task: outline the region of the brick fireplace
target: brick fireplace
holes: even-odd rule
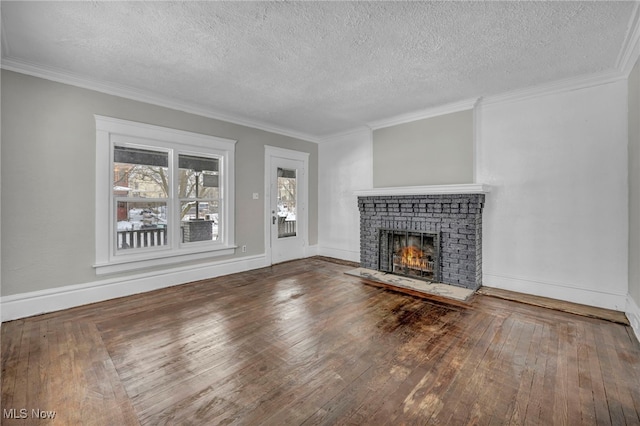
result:
[[[453,188],[460,192],[469,190],[471,193],[446,193],[450,186],[428,187],[419,187],[415,194],[410,194],[410,189],[400,189],[357,191],[360,214],[360,249],[361,267],[381,271],[449,284],[475,290],[482,285],[482,213],[485,197],[486,187],[479,185],[468,185],[472,188],[457,186]],[[412,248],[425,241],[436,245],[431,249],[420,248],[425,260],[413,261],[416,266],[401,266],[396,259],[399,243],[404,237]],[[437,262],[435,266],[427,264],[432,261]],[[390,238],[395,239],[393,243],[389,245]]]

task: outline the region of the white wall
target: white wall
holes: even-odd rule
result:
[[[527,100],[481,105],[478,114],[478,134],[476,150],[477,181],[491,185],[492,189],[486,201],[483,219],[483,285],[624,311],[627,290],[628,235],[627,162],[627,92],[625,80],[616,82],[588,88],[546,95]]]
[[[358,262],[360,257],[359,224],[359,212],[356,198],[352,191],[372,188],[372,150],[371,133],[368,129],[336,137],[322,142],[319,146],[318,234],[319,254],[326,256]]]

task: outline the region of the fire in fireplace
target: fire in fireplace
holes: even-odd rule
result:
[[[405,231],[386,229],[380,229],[379,262],[379,270],[386,272],[429,281],[439,281],[439,234],[413,231]]]
[[[402,248],[398,254],[394,254],[393,263],[394,272],[399,270],[404,272],[406,274],[410,271],[416,271],[433,273],[434,262],[432,256],[426,253],[416,246],[409,246]]]

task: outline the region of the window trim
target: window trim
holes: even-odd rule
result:
[[[94,115],[96,126],[95,248],[96,260],[94,266],[97,275],[119,272],[234,254],[236,249],[234,232],[235,202],[235,140],[217,137],[98,115]],[[113,147],[116,141],[127,140],[152,147],[169,149],[176,154],[197,153],[220,156],[223,175],[221,186],[222,209],[220,213],[223,220],[221,230],[222,240],[203,244],[183,244],[175,239],[179,231],[176,227],[176,217],[172,219],[170,246],[166,249],[145,251],[123,255],[120,253],[116,254],[113,234],[115,226],[115,212],[113,208],[113,181]],[[174,179],[170,197],[175,204],[176,184]],[[173,173],[173,161],[170,157],[170,173]]]

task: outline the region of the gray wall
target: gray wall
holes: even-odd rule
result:
[[[631,72],[628,82],[628,103],[629,163],[629,293],[639,307],[640,305],[640,117],[640,59]]]
[[[2,153],[1,157],[2,253],[2,296],[97,281],[94,269],[95,255],[94,225],[95,221],[95,114],[168,127],[236,140],[236,245],[247,245],[247,253],[238,253],[234,257],[250,256],[264,253],[264,144],[309,152],[309,245],[317,245],[317,228],[318,149],[317,144],[230,123],[143,103],[3,70],[1,82]],[[254,192],[260,193],[260,200],[251,199]]]
[[[473,110],[467,110],[380,129],[373,131],[373,187],[387,187],[467,183],[473,183]]]

